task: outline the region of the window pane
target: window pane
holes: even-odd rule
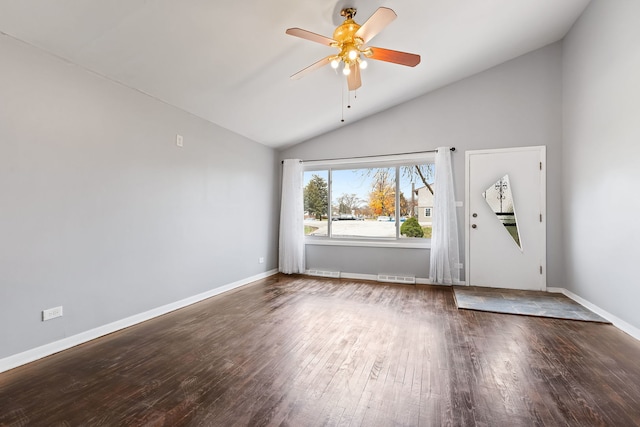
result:
[[[400,209],[401,221],[400,238],[431,238],[431,233],[433,201],[433,190],[434,164],[429,164],[400,166]]]
[[[328,202],[329,198],[328,191],[328,170],[320,171],[305,171],[304,176],[304,229],[305,235],[320,236],[328,236]]]
[[[332,170],[332,204],[331,208],[332,216],[332,237],[396,238],[395,217],[396,168],[359,168],[361,169],[337,170]]]
[[[304,183],[305,235],[345,239],[343,238],[396,240],[398,236],[402,239],[430,239],[433,210],[433,184],[435,167],[433,163],[425,163],[386,167],[362,167],[355,169],[329,169],[304,171]]]

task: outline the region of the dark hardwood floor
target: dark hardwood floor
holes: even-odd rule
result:
[[[640,426],[640,343],[611,325],[457,310],[449,287],[395,285],[278,275],[85,344],[0,375],[0,426],[229,426],[233,425],[344,426],[598,426]]]

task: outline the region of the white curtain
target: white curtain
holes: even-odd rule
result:
[[[433,283],[442,284],[458,284],[460,279],[459,265],[459,248],[456,210],[451,159],[451,152],[449,147],[438,147],[435,159],[434,206],[433,214],[429,280]]]
[[[288,159],[283,161],[283,173],[282,186],[279,242],[279,271],[286,274],[297,273],[304,273],[305,269],[304,238],[304,231],[303,176],[303,168],[302,161],[298,159]]]

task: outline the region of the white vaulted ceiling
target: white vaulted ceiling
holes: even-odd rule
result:
[[[586,7],[590,0],[362,0],[321,2],[308,0],[180,0],[0,0],[0,32],[30,44],[89,70],[154,97],[260,143],[277,148],[297,143],[383,110],[561,39]],[[414,68],[370,60],[369,67],[362,72],[362,85],[350,109],[345,110],[345,123],[340,123],[345,78],[327,66],[299,80],[290,80],[288,76],[332,53],[334,49],[286,35],[286,28],[298,27],[330,37],[342,20],[338,11],[347,6],[358,7],[356,22],[362,24],[380,5],[393,9],[399,17],[368,44],[422,55],[422,62]]]

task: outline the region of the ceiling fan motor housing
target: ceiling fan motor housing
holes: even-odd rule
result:
[[[355,36],[356,32],[362,27],[351,18],[355,13],[355,9],[351,9],[352,13],[344,12],[349,9],[344,9],[342,14],[347,17],[341,25],[337,27],[333,34],[333,39],[337,42],[333,45],[341,51],[337,56],[347,64],[354,63],[361,52],[361,47],[365,42],[360,38]]]

